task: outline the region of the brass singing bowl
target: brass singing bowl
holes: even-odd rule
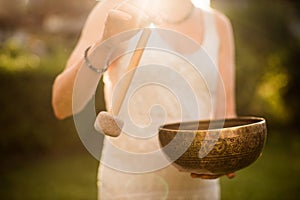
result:
[[[226,174],[237,171],[246,167],[253,163],[261,154],[266,140],[267,134],[266,122],[265,119],[256,117],[239,117],[237,118],[233,118],[221,120],[213,120],[186,122],[176,123],[163,125],[159,129],[159,140],[163,151],[166,156],[173,164],[177,168],[181,171],[206,175],[210,178],[214,178]]]

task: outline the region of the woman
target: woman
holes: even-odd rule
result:
[[[105,0],[97,5],[91,13],[86,23],[79,41],[67,63],[66,69],[56,78],[53,88],[53,107],[57,118],[62,119],[72,114],[72,94],[75,80],[79,70],[82,66],[89,80],[95,79],[85,86],[95,88],[99,79],[97,75],[85,66],[84,52],[90,47],[88,55],[93,54],[96,50],[96,46],[106,40],[124,31],[130,30],[147,26],[152,21],[156,27],[175,31],[193,40],[205,49],[215,64],[223,81],[226,97],[226,117],[235,117],[234,82],[234,50],[233,37],[230,22],[223,14],[211,9],[203,9],[194,7],[191,0],[160,0],[144,1],[134,0],[130,1],[118,0]],[[186,173],[180,172],[171,165],[164,168],[146,173],[139,173],[135,174],[113,169],[103,164],[99,168],[99,199],[216,199],[220,199],[218,179],[212,180],[194,179],[207,177],[197,174],[191,174],[192,178]],[[135,146],[137,140],[129,138],[126,134],[121,134],[119,138],[113,139],[106,138],[102,155],[107,158],[113,157],[114,159],[125,160],[117,155],[112,155],[108,144],[111,143],[127,151],[140,152],[149,152],[158,147],[155,140],[138,141],[139,145]],[[123,66],[126,60],[130,59],[130,56],[124,56],[110,65],[104,76],[105,88],[105,97],[108,111],[111,109],[112,93],[125,71]],[[142,119],[144,115],[139,115],[139,111],[146,108],[142,106],[151,106],[151,101],[154,97],[145,98],[150,91],[159,96],[159,89],[151,88],[142,92],[143,99],[142,103],[136,101],[132,114],[133,118]],[[168,110],[168,106],[171,102],[162,100],[162,104],[166,107],[167,122],[179,120],[177,111]],[[109,51],[117,42],[102,48],[102,57],[96,59],[105,60],[110,53]],[[208,111],[203,113],[202,118],[221,117],[221,108],[216,108],[214,116],[210,116]],[[204,108],[210,103],[201,99],[201,90],[196,95],[199,100],[199,104]],[[161,60],[161,52],[151,54],[148,60],[154,60],[156,55]],[[78,111],[86,104],[85,100],[89,98],[90,94],[86,94],[79,107]],[[219,100],[220,90],[216,89],[212,94]],[[174,66],[174,70],[189,69],[188,67]],[[188,80],[189,74],[194,73],[186,70],[184,78]],[[139,121],[142,125],[148,123],[147,119]],[[172,57],[173,63],[180,62],[177,58]],[[147,52],[143,62],[147,64]],[[191,87],[196,84],[198,89],[199,84],[191,82]],[[210,82],[218,82],[214,78]],[[96,67],[96,60],[92,60]],[[169,39],[165,37],[166,43]],[[171,64],[167,62],[163,65]],[[234,176],[230,173],[229,177]]]

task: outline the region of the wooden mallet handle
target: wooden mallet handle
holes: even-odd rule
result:
[[[149,28],[145,28],[142,32],[136,47],[130,60],[129,64],[127,68],[127,73],[128,73],[125,78],[126,79],[122,81],[122,84],[118,90],[117,98],[115,98],[112,111],[113,115],[116,116],[119,112],[121,108],[123,102],[125,98],[130,85],[135,73],[136,69],[138,66],[142,56],[147,43],[149,38],[151,34],[151,29]]]

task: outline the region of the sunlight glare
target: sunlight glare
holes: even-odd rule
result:
[[[209,9],[210,7],[210,0],[192,0],[192,2],[194,5],[196,7],[205,9]]]
[[[154,23],[150,23],[150,25],[148,27],[152,29],[156,27],[155,26]]]

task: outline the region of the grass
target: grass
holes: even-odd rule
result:
[[[300,147],[300,142],[299,138],[295,136],[291,137],[287,137],[269,134],[267,143],[262,157],[257,160],[252,166],[237,172],[237,176],[234,180],[229,180],[225,178],[221,178],[223,200],[241,199],[266,200],[297,199],[300,195],[299,187],[300,185],[300,160],[298,154]]]
[[[96,200],[97,192],[96,181],[98,162],[84,150],[75,132],[72,120],[61,122],[54,118],[51,107],[51,89],[54,78],[63,68],[76,40],[75,36],[64,36],[60,34],[50,34],[40,33],[32,30],[28,40],[23,43],[14,37],[10,37],[0,44],[0,89],[1,93],[0,104],[2,108],[0,118],[1,127],[0,142],[0,150],[1,161],[0,170],[0,199],[9,200],[33,200],[37,199],[82,200]],[[260,98],[255,99],[257,87],[264,82],[260,77],[266,72],[280,70],[284,66],[290,70],[290,90],[285,99],[286,104],[291,101],[290,114],[297,113],[298,104],[292,102],[297,102],[297,84],[293,84],[292,79],[297,80],[297,46],[289,26],[285,26],[290,21],[289,16],[282,12],[286,7],[279,2],[272,3],[273,9],[266,10],[265,1],[261,4],[248,2],[244,10],[236,6],[238,12],[230,11],[236,35],[237,51],[237,78],[239,83],[237,88],[238,104],[238,110],[243,110],[245,115],[249,113],[269,117],[275,126],[279,122],[274,119],[284,116],[279,112],[272,112],[268,104],[273,105],[274,98],[270,98],[268,102]],[[300,161],[299,157],[300,139],[297,133],[290,134],[287,127],[285,132],[270,132],[263,156],[251,166],[238,172],[235,179],[229,180],[225,177],[221,178],[222,200],[258,200],[297,199],[300,195]],[[34,49],[34,44],[44,44],[45,50]],[[278,58],[280,62],[269,62],[274,57]],[[18,154],[20,159],[13,159],[13,154]],[[44,156],[32,157],[37,152]],[[250,18],[260,19],[262,15],[264,20],[256,21]],[[249,43],[249,31],[257,34],[252,34]],[[225,1],[226,6],[230,9],[229,1]],[[274,92],[283,92],[273,87]],[[288,16],[285,20],[279,20],[283,16]],[[268,32],[262,30],[269,26]],[[276,104],[275,111],[281,106]],[[256,51],[259,46],[260,51]],[[295,95],[291,95],[295,90]]]
[[[36,200],[41,200],[39,199],[48,200],[58,199],[65,200],[85,200],[96,199],[97,192],[96,183],[96,179],[98,162],[87,153],[85,154],[73,155],[66,157],[54,157],[42,158],[32,161],[19,162],[17,166],[14,166],[14,169],[6,172],[2,179],[3,180],[1,188],[1,199]]]
[[[20,60],[25,62],[27,60],[21,47],[11,50],[14,55],[19,55],[18,59],[7,59],[7,62],[1,62],[0,71],[0,90],[4,92],[0,100],[2,107],[2,114],[0,118],[2,131],[0,135],[0,154],[2,158],[0,168],[0,199],[11,200],[30,200],[41,199],[46,200],[50,199],[69,200],[96,200],[97,193],[96,182],[98,162],[84,150],[76,134],[71,120],[60,122],[54,119],[50,105],[51,86],[55,76],[62,68],[69,53],[63,45],[56,45],[60,42],[53,42],[55,48],[50,48],[51,55],[40,60],[39,66],[33,69],[18,68]],[[300,195],[300,161],[299,157],[300,139],[297,133],[290,133],[286,131],[270,131],[267,144],[262,157],[251,166],[238,172],[235,179],[229,180],[225,177],[221,178],[222,200],[266,200],[297,199]],[[16,153],[22,158],[17,160],[10,157]],[[38,157],[29,156],[37,152],[44,154]],[[12,66],[16,66],[8,71]]]
[[[1,192],[1,199],[9,199],[14,200],[16,199],[29,200],[41,199],[46,200],[54,199],[91,200],[96,199],[97,194],[96,183],[96,177],[98,162],[87,153],[77,153],[73,155],[62,155],[50,156],[23,162],[17,161],[13,168],[7,169],[2,177]],[[296,199],[300,194],[299,188],[300,184],[299,180],[300,176],[300,161],[298,157],[300,142],[299,138],[295,136],[285,138],[277,134],[269,135],[268,141],[262,157],[251,166],[238,172],[236,178],[230,180],[225,177],[221,178],[222,194],[222,200],[241,200],[239,199],[253,200]]]

